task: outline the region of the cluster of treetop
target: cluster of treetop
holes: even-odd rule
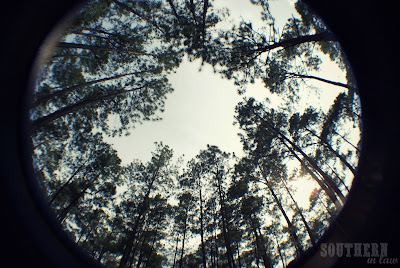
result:
[[[35,87],[30,114],[34,165],[40,184],[57,219],[73,240],[94,258],[107,266],[130,267],[222,267],[284,266],[292,259],[303,255],[306,249],[313,246],[343,206],[356,166],[359,149],[347,132],[349,123],[361,129],[360,110],[356,85],[347,62],[334,36],[317,16],[299,0],[295,5],[299,16],[290,18],[281,32],[277,31],[267,0],[251,0],[252,4],[258,5],[266,28],[261,32],[255,30],[250,22],[240,21],[227,30],[216,26],[228,16],[227,9],[216,9],[209,0],[128,1],[118,0],[93,0],[83,7],[72,24],[68,27],[47,63],[43,66]],[[148,120],[159,120],[167,95],[173,91],[167,77],[178,68],[184,56],[213,66],[216,74],[234,81],[238,94],[244,94],[247,84],[262,80],[266,89],[295,104],[301,99],[300,88],[308,88],[308,81],[320,81],[319,92],[323,93],[324,85],[332,85],[340,89],[331,107],[325,112],[309,106],[301,110],[272,108],[264,101],[246,98],[236,106],[235,121],[241,131],[244,156],[239,158],[210,145],[185,164],[172,162],[173,150],[162,143],[157,143],[151,160],[145,163],[138,160],[124,166],[111,145],[104,141],[103,136],[129,135],[135,126]],[[325,53],[346,73],[347,84],[308,74],[318,71]],[[317,185],[309,198],[308,208],[295,201],[292,182],[305,177]]]

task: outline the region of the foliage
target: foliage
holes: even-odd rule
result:
[[[277,29],[267,0],[251,0],[252,4],[259,6],[265,28],[256,30],[251,22],[241,21],[224,31],[216,26],[228,16],[228,11],[214,8],[213,1],[201,0],[134,1],[122,0],[93,0],[83,7],[72,24],[68,27],[36,82],[30,116],[32,121],[33,164],[54,216],[75,242],[97,261],[111,267],[251,267],[262,265],[266,267],[284,266],[293,258],[303,255],[305,250],[314,245],[344,204],[351,180],[347,179],[355,174],[359,148],[347,139],[346,126],[361,127],[357,90],[354,79],[338,44],[323,22],[300,1],[295,4],[298,16],[289,18],[283,30]],[[156,143],[151,159],[146,162],[135,160],[124,166],[113,147],[104,141],[103,136],[129,135],[138,125],[150,120],[159,120],[167,95],[173,91],[167,77],[178,68],[185,55],[191,60],[201,59],[203,64],[209,64],[225,78],[234,80],[239,93],[244,94],[248,83],[262,82],[269,91],[287,101],[282,107],[273,106],[266,100],[245,97],[235,108],[235,123],[239,128],[244,154],[239,157],[223,151],[216,145],[208,145],[184,166],[174,162],[172,149],[161,142]],[[314,106],[300,107],[301,91],[313,89],[306,83],[307,78],[340,87],[331,106],[324,110]],[[347,83],[334,82],[314,75],[322,64],[322,55],[326,55],[347,73]],[[316,184],[306,206],[296,201],[296,183],[306,181]]]

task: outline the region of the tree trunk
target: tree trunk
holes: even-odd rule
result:
[[[258,236],[260,240],[262,252],[262,257],[265,268],[271,268],[273,267],[271,263],[271,261],[267,254],[266,248],[265,247],[266,243],[264,238],[259,227],[258,228]],[[257,230],[256,231],[257,233]]]
[[[255,220],[253,215],[250,215],[250,221],[251,229],[255,237],[255,241],[258,254],[256,255],[260,255],[261,252],[261,256],[265,268],[272,268],[272,265],[270,260],[268,256],[267,255],[265,248],[265,242],[259,229],[257,226],[256,220]]]
[[[183,235],[181,251],[181,256],[179,264],[179,268],[182,268],[183,266],[183,260],[184,252],[185,242],[187,227],[186,228],[187,222],[187,210],[186,208],[185,215],[184,226],[183,231]]]
[[[97,224],[89,224],[83,228],[78,239],[75,243],[78,245],[84,234],[85,235],[86,233],[86,236],[90,234],[94,228],[95,227],[97,227]]]
[[[190,11],[192,15],[193,19],[193,20],[196,26],[197,26],[196,14],[195,13],[195,6],[193,0],[190,0]]]
[[[286,74],[290,76],[291,77],[293,77],[307,79],[312,79],[320,81],[326,83],[346,88],[351,91],[355,92],[355,88],[353,86],[346,84],[334,81],[333,81],[315,76],[298,74],[296,73],[290,73],[290,72]]]
[[[295,205],[296,209],[300,215],[304,225],[310,238],[310,240],[313,246],[316,246],[316,241],[314,236],[303,214],[295,199],[293,197],[284,180],[281,177],[282,184],[283,182],[284,187],[289,195],[291,199]]]
[[[58,221],[61,223],[64,221],[71,208],[77,204],[79,200],[80,199],[84,196],[86,192],[93,183],[96,180],[100,177],[100,173],[91,180],[89,182],[82,191],[78,193],[66,208],[63,208],[58,217]]]
[[[209,5],[209,1],[207,0],[205,0],[203,5],[203,9],[202,24],[202,32],[203,46],[204,46],[206,34],[205,30],[206,20],[206,16]]]
[[[89,50],[93,50],[104,51],[113,52],[126,53],[139,55],[146,56],[150,56],[155,57],[155,55],[143,52],[114,48],[102,47],[91,45],[82,44],[72,43],[60,42],[58,45],[58,47],[65,48],[80,49]]]
[[[69,29],[64,32],[66,33],[78,35],[91,37],[96,38],[102,39],[108,41],[109,37],[101,36],[91,33],[85,33],[77,30],[71,29]]]
[[[176,9],[173,3],[173,0],[167,0],[167,1],[169,4],[174,14],[174,15],[178,21],[180,25],[181,24],[182,24],[180,17],[178,14]]]
[[[157,176],[158,172],[158,169],[155,174],[152,178],[147,190],[146,194],[138,207],[137,212],[137,217],[136,217],[134,225],[131,232],[130,233],[127,245],[124,250],[123,255],[120,261],[119,267],[121,268],[125,266],[126,265],[133,246],[133,243],[136,236],[141,219],[146,211],[146,207],[152,187]]]
[[[53,203],[56,198],[60,193],[73,179],[76,175],[86,164],[90,158],[92,154],[88,157],[88,158],[83,164],[79,166],[79,168],[74,171],[74,172],[70,177],[59,189],[53,196],[50,201],[49,204],[50,206]]]
[[[200,185],[199,191],[200,207],[200,225],[201,243],[201,249],[202,255],[203,267],[206,268],[206,256],[204,240],[204,231],[203,214],[203,204],[201,187]]]
[[[255,239],[254,240],[255,246],[255,250],[256,256],[255,257],[257,262],[257,266],[259,266],[258,263],[259,254],[260,250],[259,245],[259,241],[258,234],[256,232],[254,227],[252,225],[251,228]]]
[[[347,192],[350,192],[349,188],[347,186],[337,173],[330,165],[326,164],[333,173],[335,176],[345,188]]]
[[[219,250],[217,242],[216,228],[217,224],[217,214],[215,209],[214,207],[213,214],[213,223],[212,228],[213,226],[212,237],[212,250],[213,254],[212,261],[212,267],[218,267],[218,256]]]
[[[128,267],[133,267],[133,263],[135,259],[134,257],[135,257],[136,250],[139,249],[139,254],[141,254],[141,249],[143,248],[143,244],[144,244],[148,236],[148,232],[146,232],[144,231],[146,226],[145,227],[146,223],[145,222],[143,228],[142,226],[142,231],[143,237],[134,242],[134,245],[132,245],[131,251],[127,259],[127,263],[129,263]]]
[[[150,249],[150,251],[147,258],[146,262],[145,267],[146,268],[149,266],[150,262],[151,256],[154,250],[154,246],[156,238],[156,236],[154,236],[152,243],[152,245]]]
[[[117,97],[117,96],[124,95],[131,92],[134,92],[146,87],[142,86],[140,87],[131,89],[120,92],[115,93],[105,96],[98,97],[84,100],[62,108],[50,114],[37,119],[32,122],[31,127],[32,131],[35,131],[44,126],[48,124],[54,120],[89,106],[93,105],[102,101]]]
[[[297,235],[296,234],[295,228],[286,213],[286,212],[270,184],[266,176],[265,177],[265,172],[263,168],[261,168],[262,173],[265,180],[265,183],[267,187],[271,193],[273,197],[275,202],[278,206],[287,223],[291,237],[292,237],[293,241],[299,255],[299,256],[303,256],[304,252],[302,248],[301,243]]]
[[[334,130],[333,131],[334,133],[339,136],[350,145],[354,148],[355,148],[358,153],[359,153],[361,152],[359,148],[347,140],[345,137]]]
[[[239,245],[237,243],[236,247],[237,251],[238,264],[238,268],[241,268],[242,267],[240,253],[239,249]]]
[[[135,15],[141,19],[145,21],[154,27],[162,33],[165,34],[165,31],[158,26],[157,23],[150,20],[145,17],[137,12],[137,11],[127,5],[116,0],[110,0],[120,7],[127,10]]]
[[[39,105],[44,103],[58,96],[67,94],[77,89],[78,89],[95,84],[112,80],[128,76],[133,75],[149,72],[148,70],[147,71],[131,72],[132,73],[123,74],[105,78],[100,79],[87,82],[62,89],[55,92],[51,94],[41,98],[37,100],[32,103],[31,108],[35,108]]]
[[[85,188],[85,189],[78,193],[75,197],[70,203],[67,207],[63,208],[59,215],[58,216],[58,220],[61,224],[64,221],[67,215],[73,206],[75,206],[79,199],[84,196],[88,187]]]
[[[355,170],[346,160],[346,159],[335,150],[332,147],[326,140],[323,140],[313,131],[307,128],[305,129],[314,136],[318,138],[319,139],[321,144],[322,144],[332,152],[335,156],[339,158],[346,167],[352,172],[354,176],[356,175],[356,171]]]
[[[316,34],[302,36],[285,40],[269,45],[264,46],[257,49],[253,50],[253,52],[259,52],[264,53],[276,48],[286,48],[298,45],[304,43],[312,42],[327,41],[336,41],[336,40],[335,36],[331,33],[327,31]]]
[[[277,240],[275,233],[274,235],[276,242],[278,250],[278,252],[282,262],[282,267],[285,267],[286,266],[285,263],[281,250],[281,248],[279,244],[278,239]]]
[[[81,32],[83,31],[87,31],[99,33],[108,35],[112,36],[116,36],[120,37],[122,36],[116,33],[112,33],[102,30],[90,28],[86,27],[76,26],[72,28],[66,30],[67,32],[76,33],[77,31]]]
[[[333,203],[337,208],[339,211],[342,207],[342,206],[334,193],[324,182],[320,180],[317,176],[306,164],[294,151],[294,150],[285,143],[284,144],[289,150],[292,154],[301,164],[306,170],[309,175],[317,182],[321,189],[323,189],[332,201]]]
[[[176,244],[174,256],[173,264],[172,268],[175,268],[176,263],[176,259],[178,250],[179,237],[177,234],[176,243]]]
[[[137,263],[136,268],[140,268],[140,266],[142,262],[144,254],[143,249],[141,249],[140,252],[139,258]],[[143,248],[143,243],[142,246]]]
[[[105,252],[106,252],[106,249],[104,245],[101,247],[101,252],[100,250],[99,255],[97,259],[98,262],[101,263],[101,261]]]
[[[344,196],[338,188],[338,187],[335,183],[330,176],[329,176],[323,171],[321,169],[315,162],[314,160],[313,160],[306,154],[300,148],[284,135],[280,132],[279,131],[278,133],[276,129],[274,129],[280,137],[281,141],[285,141],[289,143],[290,145],[295,151],[300,153],[308,162],[313,168],[315,170],[324,178],[324,180],[331,189],[335,192],[342,202],[343,203],[345,202],[345,198]]]
[[[256,264],[257,268],[261,267],[260,266],[259,263],[259,259],[260,259],[258,247],[255,239],[254,244],[254,249],[255,257],[254,255],[256,262]]]
[[[330,216],[330,219],[335,222],[335,224],[340,231],[344,234],[346,235],[346,233],[343,228],[341,224],[337,221],[336,220],[335,216],[330,212],[329,208],[325,205],[323,201],[319,199],[319,196],[318,199],[316,202],[317,202],[323,206]]]
[[[227,253],[228,265],[229,268],[233,268],[235,267],[232,250],[231,249],[231,245],[227,223],[227,218],[225,206],[225,202],[224,198],[222,194],[221,184],[221,180],[219,172],[217,172],[216,177],[218,183],[217,186],[219,195],[220,207],[221,205],[220,212],[222,220],[222,231],[225,243],[225,245]]]
[[[332,178],[328,176],[325,172],[321,170],[317,164],[294,143],[277,129],[270,123],[265,120],[260,115],[255,112],[254,113],[255,115],[273,131],[276,133],[277,137],[294,155],[301,163],[303,163],[293,151],[293,150],[301,154],[307,161],[312,167],[315,170],[323,177],[324,181],[336,194],[339,197],[344,205],[345,199],[344,195],[341,192],[338,187],[332,179]],[[330,196],[332,200],[337,198],[333,198],[333,196]],[[309,169],[307,165],[303,165]],[[336,206],[338,206],[335,201],[334,201]],[[323,185],[319,183],[321,187]],[[313,176],[315,180],[316,176],[315,177]],[[290,144],[286,144],[286,143],[286,142]],[[320,180],[316,180],[317,182]]]

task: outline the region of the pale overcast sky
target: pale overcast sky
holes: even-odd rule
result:
[[[185,60],[175,74],[171,75],[169,79],[174,89],[173,93],[169,95],[165,105],[165,112],[161,115],[163,120],[154,122],[149,121],[137,126],[132,132],[130,136],[110,139],[124,163],[129,163],[134,159],[149,160],[155,147],[153,142],[162,141],[173,149],[176,157],[183,155],[188,160],[198,154],[201,149],[205,149],[207,144],[217,145],[223,150],[229,152],[241,152],[241,144],[237,134],[238,130],[237,126],[233,126],[234,117],[234,109],[237,103],[243,99],[238,95],[232,81],[221,79],[218,74],[214,74],[210,66],[203,66],[202,71],[198,71],[201,62],[189,62]],[[265,94],[266,89],[258,91]]]

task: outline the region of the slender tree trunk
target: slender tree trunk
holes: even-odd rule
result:
[[[91,179],[82,191],[77,194],[66,208],[62,209],[62,210],[58,217],[58,221],[61,223],[64,221],[67,215],[73,206],[77,206],[76,205],[80,199],[84,196],[86,192],[93,183],[96,180],[100,177],[100,173],[92,179]]]
[[[344,182],[337,173],[330,165],[326,164],[336,177],[345,188],[347,192],[350,192],[349,188],[348,188]]]
[[[256,232],[254,227],[252,226],[251,225],[251,229],[254,236],[255,252],[255,258],[257,263],[257,267],[259,267],[258,261],[259,255],[259,250],[260,252],[259,245],[259,241],[258,234]]]
[[[144,233],[143,237],[138,239],[132,243],[130,252],[128,256],[127,257],[126,263],[128,264],[127,267],[133,267],[133,264],[135,260],[135,256],[136,250],[139,250],[139,255],[140,257],[142,246],[143,248],[143,242],[144,244],[147,238],[147,232],[144,232],[144,227],[142,230]],[[128,245],[126,245],[124,249],[125,250],[127,249]]]
[[[273,267],[270,259],[267,254],[266,248],[265,247],[266,243],[264,237],[261,232],[260,228],[258,226],[258,236],[260,240],[262,252],[263,265],[264,263],[265,268],[271,268]],[[257,233],[257,230],[256,231]]]
[[[232,252],[231,245],[227,223],[227,218],[225,206],[225,201],[222,192],[221,184],[221,180],[219,172],[217,172],[216,177],[218,183],[217,186],[219,195],[220,207],[221,205],[220,211],[222,222],[222,230],[226,248],[227,254],[228,264],[229,268],[234,268],[235,266],[233,258],[233,254]]]
[[[203,46],[204,46],[206,34],[205,28],[206,22],[206,16],[209,5],[209,1],[207,0],[205,0],[203,5],[203,9],[202,24],[202,32]]]
[[[74,43],[60,42],[57,47],[66,48],[79,49],[90,50],[94,51],[92,50],[104,51],[113,52],[126,53],[139,55],[144,56],[150,56],[155,57],[155,55],[143,52],[130,50],[121,49],[115,48],[101,47],[92,45],[80,44]]]
[[[42,127],[59,118],[89,106],[91,106],[105,100],[111,99],[121,95],[124,95],[141,89],[147,86],[142,86],[137,88],[132,88],[132,89],[119,92],[104,96],[93,98],[87,99],[73,104],[62,108],[50,114],[37,119],[31,123],[31,130],[35,131]]]
[[[176,243],[176,244],[174,256],[173,264],[172,268],[175,268],[176,263],[176,259],[178,250],[179,237],[177,234]]]
[[[192,15],[193,19],[193,20],[196,26],[197,26],[196,14],[195,13],[195,6],[193,0],[190,0],[190,11]]]
[[[266,121],[258,114],[254,110],[254,113],[261,121],[267,125],[267,127],[276,133],[277,137],[293,154],[300,162],[304,164],[293,151],[300,153],[304,159],[306,159],[313,169],[317,171],[323,178],[325,183],[333,190],[343,203],[345,202],[345,198],[343,194],[335,183],[330,176],[329,176],[323,171],[319,167],[309,156],[294,143],[281,132],[277,129],[270,123]],[[334,201],[335,205],[340,206],[340,204],[335,204],[338,203]],[[330,196],[332,200],[337,199]],[[303,165],[309,169],[307,165]],[[314,179],[317,177],[312,175]],[[321,187],[323,185],[319,183]],[[316,180],[317,182],[320,180]]]
[[[110,0],[120,7],[127,10],[135,15],[141,19],[145,21],[154,27],[158,30],[163,34],[165,34],[165,31],[158,26],[156,22],[154,22],[142,15],[134,9],[123,3],[116,0]]]
[[[141,249],[140,252],[139,258],[137,263],[136,268],[140,268],[140,266],[142,262],[144,254],[143,249]]]
[[[258,246],[255,238],[254,245],[254,249],[256,264],[257,268],[259,268],[260,267],[259,262],[260,262],[259,259],[260,259]]]
[[[33,145],[33,143],[32,146],[34,147],[32,147],[32,151],[33,151],[44,144],[50,141],[46,139],[44,141],[34,146]]]
[[[152,178],[147,190],[146,194],[143,199],[141,203],[138,207],[137,214],[134,225],[131,232],[130,233],[127,245],[124,250],[123,255],[120,261],[119,267],[121,268],[126,266],[124,265],[126,265],[133,246],[133,243],[137,233],[140,222],[147,208],[146,209],[147,204],[150,194],[151,191],[156,178],[158,175],[158,169],[155,174]]]
[[[289,195],[291,199],[295,205],[296,209],[300,215],[304,225],[310,238],[310,240],[313,246],[316,246],[316,241],[314,235],[311,230],[302,212],[302,211],[298,205],[298,204],[292,195],[285,182],[281,177],[282,184],[283,182],[284,187]]]
[[[334,130],[333,131],[334,133],[339,136],[350,145],[354,148],[355,148],[358,153],[359,153],[361,152],[359,148],[347,140],[345,137]]]
[[[282,262],[282,267],[283,267],[287,266],[285,265],[285,261],[282,254],[280,245],[279,244],[278,240],[275,234],[274,235],[276,241],[278,252]]]
[[[344,234],[346,235],[346,233],[343,228],[341,224],[337,221],[336,220],[335,216],[330,212],[329,208],[325,205],[323,201],[318,198],[319,199],[315,202],[317,202],[323,206],[330,216],[330,219],[333,221],[335,221],[335,224],[340,231]]]
[[[278,206],[279,209],[284,217],[289,229],[290,234],[293,240],[295,246],[299,255],[299,256],[303,256],[304,252],[302,248],[301,243],[297,235],[296,236],[296,231],[294,226],[287,215],[281,203],[270,184],[263,168],[261,168],[262,173],[265,181],[265,184],[271,193],[273,197],[275,202]]]
[[[305,129],[314,136],[318,138],[319,139],[321,144],[322,144],[332,152],[335,156],[339,158],[344,165],[352,172],[354,176],[356,175],[356,171],[355,170],[346,160],[346,159],[335,150],[332,147],[326,140],[322,140],[315,132],[307,128]]]
[[[90,158],[92,154],[91,154],[85,162],[77,168],[67,181],[60,187],[58,191],[54,194],[49,203],[49,205],[51,205],[60,193],[73,179],[76,175],[86,164]]]
[[[99,255],[97,259],[97,260],[100,264],[102,259],[104,255],[104,254],[106,251],[106,249],[104,245],[101,247],[101,252],[100,250]]]
[[[287,75],[290,77],[300,78],[307,79],[312,79],[316,80],[333,85],[346,88],[349,90],[354,92],[355,90],[355,88],[353,86],[339,82],[333,81],[319,77],[315,76],[308,75],[304,75],[295,73],[288,72]]]
[[[173,3],[173,0],[167,0],[167,1],[169,4],[174,14],[174,15],[178,21],[180,25],[181,24],[182,24],[180,17],[177,12],[176,8]]]
[[[76,242],[77,246],[79,244],[81,239],[82,239],[83,235],[87,234],[86,235],[86,236],[90,234],[94,228],[95,226],[96,228],[97,224],[87,224],[89,225],[85,226],[81,232],[81,233],[77,241]]]
[[[70,29],[65,31],[66,33],[78,35],[91,37],[106,40],[110,37],[101,36],[91,33],[86,33],[76,30]]]
[[[238,267],[241,268],[242,267],[240,253],[239,249],[239,245],[238,244],[236,245],[237,253],[238,263]]]
[[[78,239],[75,243],[78,245],[81,239],[85,233],[88,227],[89,226],[85,226],[83,229],[82,228]]]
[[[61,223],[64,221],[67,215],[71,209],[73,207],[77,204],[79,199],[83,197],[86,192],[88,188],[87,186],[86,188],[77,194],[74,198],[69,204],[66,208],[63,208],[58,217],[58,221]]]
[[[334,219],[335,218],[333,214],[331,213],[329,209],[323,201],[319,199],[317,202],[321,204],[322,204],[322,205],[328,213],[330,215],[331,219]]]
[[[127,263],[129,263],[129,266],[127,267],[133,267],[134,258],[134,254],[135,254],[137,247],[138,249],[139,244],[137,241],[133,247],[128,259]]]
[[[251,229],[254,235],[255,239],[256,246],[258,254],[259,256],[260,254],[265,268],[272,268],[272,265],[270,260],[268,256],[267,255],[265,248],[265,242],[263,238],[262,239],[262,235],[257,226],[256,220],[255,220],[253,215],[250,216],[250,221]]]
[[[203,204],[202,195],[201,186],[199,186],[199,190],[200,208],[200,225],[201,243],[201,249],[202,255],[203,267],[206,268],[206,256],[204,240],[204,231],[203,214]]]
[[[218,267],[218,258],[219,248],[218,248],[216,231],[217,223],[217,214],[214,206],[213,217],[213,226],[212,224],[213,230],[212,237],[213,245],[212,243],[213,253],[213,262],[212,266],[214,267]]]
[[[181,256],[179,264],[179,268],[182,268],[183,266],[183,259],[184,253],[185,241],[187,228],[186,224],[187,226],[187,210],[186,208],[185,215],[184,223],[183,234],[182,245],[181,252]]]
[[[154,236],[150,250],[150,251],[147,258],[146,262],[145,267],[146,268],[149,266],[150,262],[151,256],[154,250],[154,246],[156,238],[156,236]]]
[[[56,97],[64,95],[81,88],[89,86],[95,84],[112,80],[132,75],[135,75],[145,73],[150,71],[148,70],[145,71],[133,72],[104,78],[87,82],[68,87],[57,91],[51,94],[41,98],[32,103],[31,108],[35,108],[41,104],[42,104]]]
[[[272,188],[273,187],[268,186],[269,184],[268,182],[268,185],[267,185],[275,200],[275,201],[277,204],[287,223],[288,227],[290,231],[289,231],[293,240],[299,256],[301,256],[305,253],[304,252],[302,248],[301,243],[297,235],[296,236],[295,228],[290,220],[287,215],[286,212],[282,206],[282,205],[278,199]]]
[[[111,36],[115,36],[122,37],[122,36],[116,33],[112,33],[102,30],[96,29],[85,27],[84,27],[79,26],[68,29],[67,31],[73,33],[79,32],[86,31],[94,32],[104,34]]]
[[[321,169],[315,162],[314,160],[313,160],[306,154],[300,148],[284,135],[280,132],[279,132],[275,129],[274,129],[277,133],[279,136],[281,141],[285,141],[289,143],[290,145],[295,151],[300,153],[307,161],[313,168],[315,170],[324,178],[324,180],[331,189],[335,192],[342,202],[343,203],[345,202],[345,198],[341,191],[339,189],[335,182],[334,182],[330,176],[329,176],[323,171]]]
[[[342,206],[334,193],[325,183],[318,178],[318,177],[294,151],[294,150],[285,143],[284,144],[289,150],[292,154],[301,164],[306,170],[309,175],[317,182],[321,189],[323,189],[325,192],[329,197],[337,208],[339,211],[342,207]]]
[[[135,259],[134,257],[135,257],[136,250],[139,249],[139,254],[141,254],[141,251],[146,240],[148,236],[148,232],[145,231],[146,226],[145,228],[146,223],[144,223],[142,230],[143,237],[142,238],[137,240],[132,247],[131,251],[128,257],[127,263],[129,263],[129,266],[127,267],[133,267],[133,263]],[[140,248],[139,246],[140,244]]]
[[[304,43],[312,42],[327,41],[336,41],[336,40],[335,36],[331,33],[327,31],[316,34],[302,36],[285,40],[269,45],[264,46],[257,49],[253,50],[255,52],[259,52],[264,53],[276,48],[286,48],[298,45]]]

